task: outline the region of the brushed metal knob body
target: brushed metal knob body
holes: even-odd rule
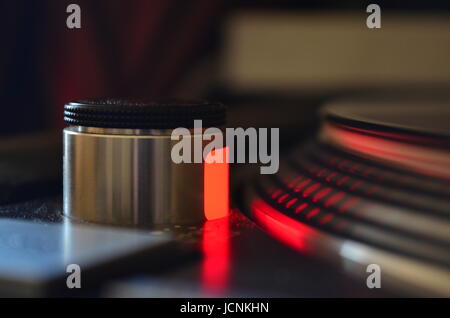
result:
[[[78,219],[98,223],[127,226],[175,225],[173,224],[187,225],[198,224],[205,220],[204,205],[204,163],[174,163],[171,159],[171,149],[175,142],[171,138],[172,127],[169,120],[165,118],[166,126],[155,125],[155,119],[147,125],[142,123],[141,114],[137,113],[138,124],[129,124],[124,127],[93,127],[109,104],[103,102],[100,115],[96,118],[86,116],[84,121],[79,119],[70,106],[65,108],[66,122],[75,124],[64,129],[63,134],[64,144],[63,173],[64,177],[63,210],[66,215]],[[113,123],[106,121],[96,126],[120,126],[120,117],[116,116]],[[185,136],[194,142],[194,138],[202,138],[202,132],[191,130],[192,134]],[[201,113],[195,112],[192,118],[183,118],[188,129],[196,116],[201,118]],[[83,101],[83,111],[88,112],[93,106]],[[184,124],[175,116],[174,125]],[[177,107],[173,107],[168,113],[176,111]],[[146,106],[139,105],[138,112]],[[132,121],[128,115],[124,120]],[[223,184],[224,188],[229,184]]]

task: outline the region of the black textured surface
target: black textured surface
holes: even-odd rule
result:
[[[173,129],[179,127],[193,128],[194,120],[203,120],[203,126],[219,126],[225,123],[226,110],[225,106],[219,103],[212,103],[204,101],[168,100],[161,101],[124,99],[83,99],[67,103],[64,108],[64,119],[68,124],[93,127],[116,128],[153,129]]]
[[[322,108],[322,116],[332,123],[346,126],[347,128],[358,129],[364,129],[363,133],[372,135],[380,135],[386,137],[385,132],[390,133],[389,138],[394,139],[398,139],[403,142],[424,144],[429,145],[441,145],[448,148],[450,143],[450,97],[446,99],[438,100],[387,100],[367,99],[344,100],[331,103]]]
[[[418,259],[427,263],[447,267],[450,263],[449,209],[450,205],[450,182],[425,176],[417,173],[396,169],[350,155],[328,146],[312,143],[302,146],[292,153],[289,159],[281,163],[279,172],[275,175],[261,176],[253,186],[261,199],[281,213],[298,222],[303,223],[339,238],[345,238],[394,253]]]

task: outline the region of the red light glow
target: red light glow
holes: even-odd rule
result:
[[[287,199],[289,195],[287,194],[285,194],[279,198],[278,199],[278,203],[283,203],[286,199],[286,197]]]
[[[257,200],[252,203],[251,208],[253,216],[260,226],[264,228],[272,236],[293,248],[304,253],[307,253],[311,250],[308,243],[309,240],[312,236],[317,235],[317,231],[299,222],[292,219],[276,210],[263,201],[261,200]]]
[[[293,198],[295,199],[292,199],[286,203],[286,208],[289,208],[299,200],[297,198]]]
[[[213,150],[208,154],[207,158],[223,156],[223,160],[219,163],[215,162],[204,162],[204,213],[207,220],[213,220],[227,216],[229,212],[229,178],[228,149],[227,147],[219,149]]]
[[[295,184],[299,182],[301,180],[302,176],[299,176],[297,177],[291,181],[288,185],[289,188],[293,188]]]
[[[295,209],[295,213],[297,214],[303,211],[308,205],[309,204],[304,202]]]
[[[324,197],[330,193],[332,189],[330,187],[326,187],[321,190],[316,194],[313,197],[313,202],[317,202]]]
[[[417,172],[442,178],[450,178],[450,171],[448,158],[449,150],[441,149],[435,149],[427,146],[432,143],[432,139],[427,139],[413,138],[403,134],[371,131],[362,129],[356,129],[337,125],[325,124],[322,130],[322,138],[327,141],[347,149],[360,155],[364,155],[374,159],[386,162],[391,162],[404,169],[409,168]],[[424,143],[421,145],[396,141],[399,140],[405,140]],[[341,163],[340,168],[344,167]]]
[[[310,219],[316,215],[320,212],[320,209],[318,208],[316,208],[314,209],[307,214],[306,217],[308,219]]]
[[[281,190],[277,190],[272,194],[272,198],[275,199],[280,195],[282,191]]]
[[[303,197],[307,197],[319,188],[321,185],[320,183],[316,183],[310,186],[302,193]]]
[[[228,285],[229,279],[229,227],[229,218],[222,218],[216,220],[208,221],[204,224],[204,228],[202,240],[202,249],[204,256],[202,264],[202,280],[203,288],[209,292],[217,293],[221,293],[225,291]]]
[[[343,192],[339,192],[332,195],[332,196],[325,201],[324,206],[328,208],[329,207],[333,205],[342,199],[346,194]]]
[[[302,189],[303,188],[311,182],[311,179],[306,179],[303,181],[298,185],[294,188],[294,192],[300,192]]]

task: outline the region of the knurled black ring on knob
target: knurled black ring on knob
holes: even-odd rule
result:
[[[172,100],[157,101],[141,99],[82,99],[70,102],[64,106],[64,121],[72,125],[92,127],[113,128],[150,129],[174,129],[178,127],[194,128],[194,120],[202,120],[203,127],[221,126],[225,123],[226,115],[226,107],[219,103],[213,103],[204,101]]]

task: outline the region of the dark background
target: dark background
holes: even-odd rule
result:
[[[248,94],[236,94],[227,88],[227,83],[216,76],[218,61],[214,60],[224,50],[224,35],[227,21],[236,11],[295,12],[359,12],[364,15],[368,1],[230,1],[218,0],[178,1],[174,0],[158,1],[139,0],[127,1],[108,0],[96,1],[50,1],[2,0],[0,4],[2,41],[0,55],[0,133],[9,135],[40,130],[63,128],[62,105],[69,100],[86,97],[113,96],[167,96],[186,95],[203,98],[220,98],[233,104],[236,99],[258,104],[280,99],[292,101],[290,96],[263,92]],[[384,12],[394,12],[422,14],[448,14],[450,5],[448,1],[419,1],[377,1]],[[66,8],[69,3],[78,3],[82,11],[82,29],[66,29]],[[204,63],[213,59],[214,63]],[[266,47],[270,51],[270,42]]]

